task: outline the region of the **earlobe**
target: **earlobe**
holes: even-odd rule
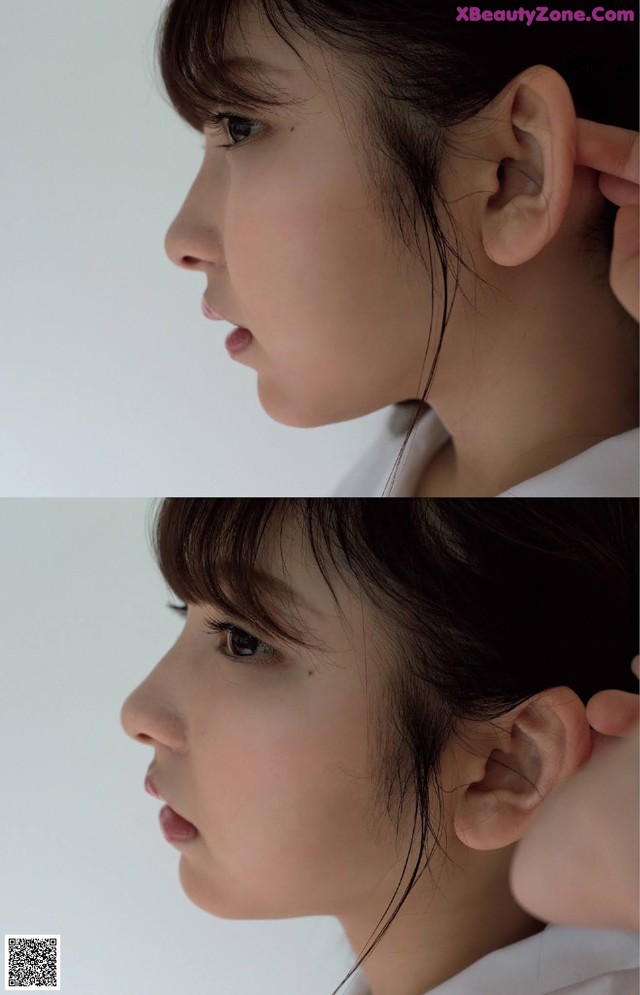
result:
[[[568,85],[557,72],[545,66],[536,66],[517,76],[494,102],[504,126],[500,133],[506,135],[502,149],[499,145],[492,150],[499,160],[495,166],[492,189],[484,205],[481,221],[483,245],[490,259],[501,266],[516,266],[534,258],[556,234],[565,216],[573,184],[577,130],[575,111]]]
[[[467,754],[465,782],[454,815],[454,830],[462,843],[474,850],[497,849],[510,845],[521,838],[545,797],[588,759],[591,751],[591,735],[584,705],[572,689],[561,687],[542,692],[486,727],[475,742],[478,756]]]

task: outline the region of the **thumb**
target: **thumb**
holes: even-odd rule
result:
[[[603,735],[623,737],[638,721],[640,717],[640,699],[639,695],[615,689],[600,691],[590,699],[586,707],[586,716],[592,728]]]

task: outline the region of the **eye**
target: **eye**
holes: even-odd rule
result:
[[[276,650],[247,631],[232,623],[225,621],[219,621],[212,619],[206,619],[207,630],[215,634],[225,633],[224,645],[220,647],[222,653],[232,659],[242,657],[246,658],[261,655],[274,657],[278,655]]]
[[[220,652],[231,659],[250,658],[257,656],[269,657],[275,661],[280,655],[276,649],[240,627],[228,621],[221,621],[211,618],[205,618],[206,631],[216,634],[224,633],[223,645],[219,646]],[[168,607],[183,617],[187,616],[188,606],[184,604],[169,603]]]
[[[238,145],[245,144],[250,136],[242,134],[247,128],[258,127],[260,130],[266,128],[261,122],[227,112],[220,112],[212,114],[206,123],[215,127],[219,127],[224,121],[228,121],[227,134],[232,140],[230,144],[217,146],[223,148],[232,148]],[[241,133],[237,140],[233,140],[232,129],[239,128]]]
[[[227,637],[226,642],[226,646],[232,656],[252,656],[259,653],[268,655],[272,651],[268,645],[240,628],[235,626],[230,626],[226,631]]]

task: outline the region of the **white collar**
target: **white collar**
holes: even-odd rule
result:
[[[493,951],[424,995],[557,995],[637,995],[639,975],[638,934],[604,930],[581,929],[548,924],[542,931],[514,944]],[[353,977],[353,985],[346,989],[345,995],[370,995],[365,976],[366,963]]]
[[[640,495],[640,428],[636,428],[602,441],[557,466],[513,486],[498,497],[636,497]],[[408,497],[414,495],[424,468],[450,437],[434,410],[428,408],[420,418],[408,442],[390,493],[393,497]],[[386,429],[388,437],[396,439],[399,447],[408,428],[415,409],[408,405],[392,409]]]

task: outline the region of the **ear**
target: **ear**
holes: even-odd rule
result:
[[[558,232],[567,210],[573,185],[577,136],[576,114],[570,91],[565,81],[556,71],[545,66],[534,66],[518,76],[504,89],[487,110],[498,119],[484,148],[489,164],[489,174],[480,206],[481,235],[486,254],[496,263],[503,266],[517,266],[535,257]]]
[[[462,774],[464,783],[458,794],[454,810],[454,826],[457,837],[468,847],[479,850],[499,849],[517,841],[523,836],[544,798],[583,764],[591,755],[592,739],[585,707],[575,692],[565,686],[542,692],[492,723],[482,723],[465,741],[472,749],[461,755],[466,758],[458,762],[458,777]]]

